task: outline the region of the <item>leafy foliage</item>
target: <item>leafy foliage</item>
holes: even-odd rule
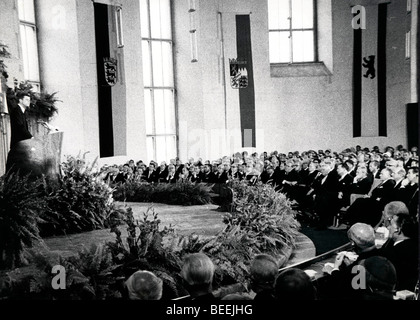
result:
[[[0,291],[0,299],[4,298],[11,299],[62,300],[94,300],[117,299],[122,298],[121,285],[121,280],[114,276],[112,272],[114,268],[109,249],[104,245],[93,245],[89,248],[84,248],[75,256],[67,258],[59,257],[56,259],[38,253],[32,252],[31,258],[36,267],[35,271],[30,274],[21,274],[13,271],[8,273],[8,276]],[[65,286],[65,290],[55,290],[52,286],[53,281],[60,282],[61,280],[54,280],[56,273],[53,266],[61,266],[65,272],[65,283],[60,284]]]
[[[154,184],[143,182],[133,181],[132,180],[118,184],[114,193],[114,198],[119,201],[138,202],[146,202],[163,203],[177,205],[183,205],[187,206],[194,205],[199,205],[211,203],[211,195],[212,185],[201,183],[196,184],[188,181],[180,181],[174,184],[166,183],[158,183]]]
[[[238,226],[250,238],[256,240],[251,249],[275,255],[282,255],[285,248],[291,247],[295,247],[295,241],[300,225],[296,219],[296,215],[291,206],[291,201],[284,194],[276,192],[274,188],[269,185],[259,183],[254,186],[249,185],[244,181],[232,180],[230,184],[234,194],[234,211],[227,213],[223,216],[223,221],[227,226],[227,232]]]
[[[47,236],[82,232],[105,228],[109,226],[109,220],[116,210],[114,205],[113,196],[113,190],[108,184],[103,181],[96,168],[96,160],[91,164],[87,163],[85,156],[81,157],[77,157],[67,156],[67,160],[62,163],[62,177],[57,185],[50,185],[50,189],[47,196],[48,210],[42,214],[43,220],[46,221],[41,227],[41,235]]]
[[[34,91],[32,84],[27,81],[22,81],[19,83],[17,79],[14,79],[14,88],[9,90],[8,91],[8,101],[17,104],[16,93],[22,91],[28,93],[31,98],[31,104],[28,110],[28,114],[36,118],[44,118],[49,119],[54,116],[54,114],[58,113],[57,102],[63,102],[56,97],[57,92],[49,93],[43,90],[39,92]]]
[[[41,195],[42,191],[40,180],[33,181],[27,176],[21,176],[17,173],[11,173],[0,177],[0,268],[11,268],[19,266],[25,262],[22,253],[25,246],[31,246],[36,241],[40,240],[38,224],[41,221],[39,217],[38,212],[45,209],[46,204]]]
[[[42,216],[44,226],[54,220],[55,226],[62,226],[64,230],[80,230],[108,226],[116,236],[116,242],[109,242],[104,246],[97,246],[80,251],[77,257],[64,259],[60,258],[59,264],[66,268],[66,293],[59,293],[51,290],[51,268],[53,264],[38,255],[34,258],[39,272],[34,275],[18,280],[10,278],[6,286],[7,296],[11,298],[21,295],[31,297],[47,297],[51,299],[117,299],[125,296],[124,281],[137,270],[151,270],[164,281],[163,299],[170,299],[188,294],[184,288],[179,273],[183,257],[189,253],[202,252],[208,255],[216,265],[213,289],[223,292],[240,284],[245,287],[249,277],[248,271],[250,262],[256,254],[267,253],[282,258],[287,250],[295,246],[295,237],[300,226],[291,207],[291,203],[286,197],[269,186],[261,184],[250,186],[245,182],[231,181],[229,187],[233,192],[233,210],[223,216],[226,228],[215,236],[207,237],[192,234],[181,236],[177,235],[172,226],[161,228],[161,221],[152,206],[147,209],[140,220],[135,217],[131,208],[127,206],[116,208],[113,203],[112,194],[113,190],[103,181],[93,165],[88,165],[82,157],[69,157],[63,165],[64,176],[58,189],[50,185],[43,189],[46,196],[48,209]],[[120,228],[123,222],[128,233],[125,239]],[[157,187],[156,185],[140,184],[144,188]],[[177,187],[162,184],[162,187]]]
[[[11,56],[10,52],[8,50],[8,46],[3,43],[0,40],[0,58],[10,58]],[[8,75],[6,71],[7,68],[3,60],[0,60],[0,75],[2,75],[6,80],[8,77]]]
[[[90,165],[86,163],[85,158],[77,157],[69,157],[62,165],[63,175],[57,182],[43,178],[34,178],[17,173],[8,173],[0,178],[0,268],[8,268],[18,266],[24,262],[23,251],[25,247],[31,247],[34,241],[48,236],[75,233],[106,228],[113,224],[122,224],[122,218],[113,200],[113,189],[97,174],[94,163]]]
[[[121,266],[116,271],[122,278],[127,278],[133,273],[138,270],[151,270],[163,280],[164,289],[162,299],[170,299],[186,293],[182,286],[182,281],[179,275],[180,267],[180,259],[174,250],[169,250],[168,246],[163,243],[165,238],[174,238],[174,230],[171,226],[160,229],[159,226],[161,222],[153,208],[149,207],[147,211],[143,214],[143,219],[135,220],[131,207],[126,207],[125,222],[127,226],[127,238],[125,243],[121,237],[121,231],[116,227],[111,228],[111,231],[115,233],[117,237],[116,242],[109,242],[108,245],[111,251],[115,263]]]

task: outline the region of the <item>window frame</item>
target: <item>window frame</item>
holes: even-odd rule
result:
[[[289,3],[289,28],[285,29],[272,29],[268,28],[268,33],[277,32],[289,32],[289,56],[290,62],[271,62],[270,60],[270,65],[300,65],[315,64],[319,63],[318,36],[318,7],[317,0],[312,0],[313,6],[313,28],[307,28],[293,29],[292,14],[293,16],[292,9],[292,0],[287,0]],[[313,61],[301,61],[293,62],[293,31],[313,31],[313,35],[314,41],[313,48],[314,52],[313,53],[314,57]],[[269,40],[269,45],[271,45],[270,42]],[[276,0],[281,1],[283,0]],[[270,8],[267,9],[270,10]]]
[[[24,79],[33,86],[34,90],[39,92],[41,87],[41,80],[39,58],[38,31],[37,27],[36,14],[35,0],[32,0],[33,12],[33,21],[21,19],[21,16],[26,13],[19,10],[25,11],[25,8],[20,6],[20,3],[25,4],[27,0],[23,2],[18,1],[17,6],[19,25],[20,49],[20,55],[22,59],[23,67]],[[37,79],[30,79],[30,70],[25,70],[25,66],[31,62],[27,61],[25,62],[26,58],[23,44],[25,40],[25,47],[27,47],[28,38],[21,31],[21,27],[33,29],[33,33],[35,42],[35,52],[29,53],[27,54],[33,54],[37,64],[33,67],[37,70]],[[24,74],[27,73],[28,77]]]
[[[150,74],[146,76],[150,79],[150,83],[144,86],[144,92],[150,91],[150,113],[153,120],[152,123],[152,133],[149,133],[146,127],[146,145],[148,144],[148,140],[152,139],[153,154],[148,154],[148,157],[152,160],[158,161],[157,156],[157,137],[174,138],[175,142],[175,158],[178,154],[178,131],[177,110],[176,99],[175,76],[174,71],[175,73],[173,34],[173,14],[172,1],[169,0],[170,19],[171,29],[170,39],[166,38],[157,38],[152,36],[151,10],[149,2],[157,0],[144,0],[147,4],[147,24],[148,32],[147,36],[142,32],[141,36],[142,46],[145,41],[147,45],[147,52],[148,56],[147,59],[150,64],[147,69]],[[174,123],[175,127],[173,133],[166,133],[166,127],[165,129],[165,133],[156,133],[156,115],[155,92],[160,90],[164,93],[171,90],[172,96],[172,103],[174,110]],[[153,54],[153,43],[168,43],[170,44],[172,72],[171,86],[165,85],[164,77],[162,80],[163,81],[162,85],[155,85],[154,68],[154,57],[156,60],[156,55]],[[149,108],[145,102],[145,108]],[[164,159],[164,161],[168,161],[170,159]],[[145,76],[143,76],[143,80],[145,80]],[[150,119],[146,118],[146,122]],[[166,112],[166,107],[163,112]]]

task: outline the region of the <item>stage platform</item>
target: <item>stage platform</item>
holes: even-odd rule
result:
[[[143,219],[143,215],[149,207],[152,207],[160,220],[162,227],[171,225],[179,235],[186,235],[192,233],[205,236],[212,236],[224,229],[225,225],[222,221],[222,217],[224,213],[217,210],[218,205],[182,206],[161,204],[145,203],[127,203],[125,204],[133,209],[133,213],[136,219]],[[55,237],[44,239],[47,246],[52,253],[60,254],[63,256],[70,256],[74,254],[84,246],[89,247],[93,244],[103,243],[115,240],[115,234],[111,233],[108,229],[72,235]],[[316,253],[316,249],[312,241],[306,235],[299,233],[296,242],[296,247],[291,256],[286,266],[295,264],[315,257]],[[120,227],[123,240],[126,236],[127,232],[125,227]],[[152,219],[151,210],[149,219]]]

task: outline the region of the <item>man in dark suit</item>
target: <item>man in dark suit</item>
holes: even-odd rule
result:
[[[215,183],[216,178],[214,173],[211,170],[212,167],[211,164],[205,164],[204,167],[201,177],[201,181],[204,183]]]
[[[349,174],[349,168],[346,163],[342,163],[344,164],[338,164],[337,167],[337,171],[339,178],[337,183],[338,189],[337,188],[338,194],[338,201],[337,205],[338,205],[337,209],[341,208],[342,207],[347,207],[350,203],[351,186],[354,178]]]
[[[374,180],[373,176],[368,173],[368,169],[364,166],[361,166],[357,168],[356,175],[351,186],[350,187],[350,193],[353,194],[360,194],[365,195],[363,194],[368,194],[372,186]]]
[[[344,162],[347,165],[348,169],[348,173],[353,179],[356,175],[356,166],[354,161],[350,159],[349,159]]]
[[[326,295],[327,299],[342,300],[354,300],[360,289],[356,290],[352,287],[352,281],[355,276],[354,267],[361,261],[368,258],[380,255],[380,250],[376,248],[375,241],[375,232],[372,226],[362,223],[356,223],[351,226],[347,232],[348,239],[353,245],[353,251],[343,251],[338,253],[334,262],[334,267],[324,266],[324,272],[330,274],[331,276],[328,280],[320,283],[320,291]]]
[[[274,187],[275,186],[277,182],[275,173],[274,169],[272,165],[268,165],[265,170],[266,174],[267,175],[262,176],[261,181],[264,184],[269,184]]]
[[[299,204],[300,208],[303,210],[311,208],[313,203],[313,199],[311,195],[313,191],[312,187],[317,177],[322,174],[318,170],[319,163],[311,161],[308,167],[308,175],[304,179],[300,180],[297,186],[297,196],[296,200]]]
[[[175,179],[177,179],[178,181],[179,176],[182,172],[182,170],[184,166],[179,158],[176,158],[175,169]]]
[[[403,179],[404,181],[406,174],[406,170],[402,167],[400,167],[393,170],[392,177],[394,179],[395,183],[394,188],[394,192],[390,194],[390,198],[386,201],[388,202],[395,201],[399,200],[399,196],[400,190],[403,185]]]
[[[413,160],[411,151],[407,150],[408,149],[405,149],[401,150],[403,161],[404,168],[407,170],[411,167]]]
[[[150,183],[153,183],[158,182],[159,178],[159,174],[157,172],[155,168],[155,163],[153,162],[152,161],[149,165],[148,169],[145,173],[146,181]]]
[[[285,172],[282,183],[283,187],[282,186],[281,192],[285,194],[291,199],[295,199],[296,188],[295,187],[297,184],[299,180],[299,174],[297,170],[296,169],[296,165],[292,160],[288,160],[287,162],[286,160]]]
[[[165,161],[162,161],[160,165],[156,170],[156,171],[158,175],[158,182],[161,182],[165,180],[168,175],[168,168]]]
[[[409,168],[405,178],[402,182],[402,184],[398,191],[397,196],[397,201],[401,201],[405,203],[408,208],[410,213],[412,217],[416,217],[418,210],[418,198],[419,194],[418,193],[419,189],[418,182],[418,175],[419,171],[418,167]]]
[[[17,92],[16,96],[18,100],[18,104],[16,106],[12,106],[9,112],[10,116],[11,130],[11,142],[10,149],[14,148],[18,142],[26,139],[30,139],[34,136],[29,132],[26,116],[25,114],[26,109],[30,106],[31,99],[28,93],[22,92]]]
[[[333,216],[337,213],[336,211],[338,199],[338,176],[334,169],[334,164],[329,160],[324,160],[321,164],[320,171],[322,175],[317,181],[318,185],[315,189],[314,209],[319,218],[319,223],[318,228],[323,229],[332,224],[333,220]]]
[[[405,290],[414,291],[419,276],[418,261],[418,225],[414,219],[409,215],[402,213],[400,213],[393,216],[389,228],[390,233],[393,243],[384,248],[381,253],[392,262],[395,267],[397,274],[397,285],[396,290]]]
[[[375,226],[379,222],[382,215],[383,208],[384,208],[391,198],[392,193],[394,192],[395,180],[391,177],[393,170],[389,168],[385,168],[381,170],[381,175],[380,175],[382,182],[369,192],[371,193],[362,198],[358,198],[348,209],[345,217],[351,225],[357,222],[363,222]]]
[[[369,162],[369,173],[372,177],[372,179],[379,179],[380,173],[380,162],[376,160],[374,160]]]

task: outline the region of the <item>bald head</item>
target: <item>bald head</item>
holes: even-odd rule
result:
[[[355,223],[355,224],[351,226],[347,233],[349,240],[353,242],[359,249],[364,250],[372,247],[375,246],[375,233],[373,227],[367,224],[363,223]]]

